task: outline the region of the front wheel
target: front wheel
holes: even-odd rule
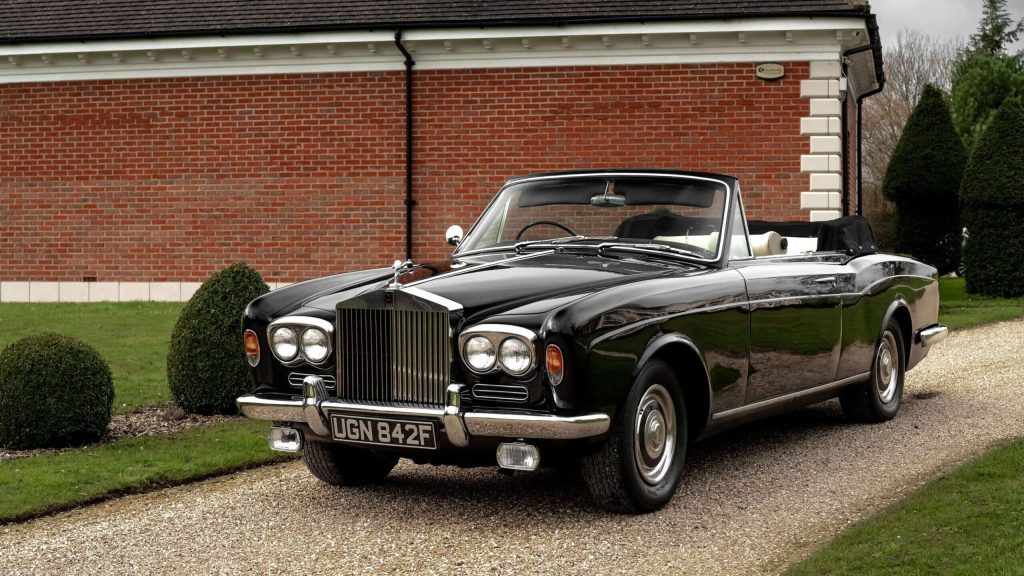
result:
[[[582,475],[595,503],[604,508],[614,512],[637,513],[653,511],[664,507],[671,499],[679,483],[687,446],[687,418],[685,401],[675,374],[665,362],[655,360],[646,365],[639,374],[624,405],[612,425],[609,436],[597,451],[583,458],[581,462]]]
[[[323,482],[336,486],[356,486],[381,482],[397,464],[399,458],[393,455],[376,453],[368,450],[337,443],[313,441],[306,441],[302,450],[302,459],[311,473]]]
[[[864,383],[845,389],[839,398],[844,415],[852,421],[875,423],[891,420],[897,414],[902,402],[905,374],[905,353],[901,330],[897,322],[891,319],[876,346],[874,359],[869,379]]]

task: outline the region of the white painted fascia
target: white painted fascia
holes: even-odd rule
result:
[[[709,34],[751,32],[786,32],[852,30],[867,31],[864,18],[822,17],[792,17],[788,18],[740,18],[725,20],[711,20],[593,24],[575,24],[556,27],[548,26],[516,27],[414,29],[403,32],[403,38],[409,41],[428,40],[476,40],[506,38],[563,37],[638,34]]]
[[[433,29],[406,31],[404,40],[420,70],[570,66],[817,61],[838,61],[842,50],[868,41],[863,18],[756,18],[713,21],[570,25],[566,26]],[[356,31],[85,41],[0,46],[0,83],[102,79],[247,75],[313,72],[401,71],[404,58],[394,43],[393,31]]]

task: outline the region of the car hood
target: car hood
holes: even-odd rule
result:
[[[518,257],[491,259],[469,259],[452,264],[422,266],[402,277],[402,283],[453,301],[463,306],[465,318],[484,317],[511,311],[526,306],[534,313],[543,311],[546,301],[550,301],[550,309],[591,293],[632,281],[676,273],[683,267],[679,264],[656,260],[623,259],[591,254],[542,252]],[[333,311],[337,303],[357,295],[350,289],[330,294],[322,294],[304,303],[309,307]],[[384,289],[384,283],[379,283],[369,289]]]

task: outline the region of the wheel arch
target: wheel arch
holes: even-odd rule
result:
[[[913,334],[913,326],[911,314],[909,307],[906,301],[902,296],[898,296],[889,306],[878,331],[877,338],[881,338],[890,320],[895,320],[900,328],[903,347],[903,361],[909,364]]]
[[[647,347],[637,363],[633,375],[634,380],[646,364],[653,360],[661,360],[669,364],[675,374],[686,397],[686,403],[688,426],[688,437],[692,439],[697,438],[710,421],[712,393],[709,372],[699,347],[689,338],[681,334],[673,333],[662,335],[652,341]]]

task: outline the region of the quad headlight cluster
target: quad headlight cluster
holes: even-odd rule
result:
[[[322,364],[329,359],[332,351],[332,342],[333,327],[330,322],[318,318],[295,316],[280,319],[272,322],[268,330],[270,346],[276,358],[284,364],[292,364],[304,360],[311,364],[317,365]]]
[[[521,327],[495,324],[477,326],[463,332],[460,338],[460,348],[464,362],[471,371],[478,374],[486,374],[500,370],[512,376],[522,376],[531,372],[536,367],[535,348],[536,334]]]

